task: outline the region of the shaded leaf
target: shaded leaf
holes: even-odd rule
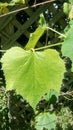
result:
[[[63,74],[65,70],[64,66],[64,62],[63,61],[59,56],[58,52],[52,49],[49,49],[45,51],[37,52],[31,50],[27,51],[19,47],[14,47],[10,49],[4,54],[4,55],[1,60],[3,64],[2,67],[2,68],[4,71],[5,76],[6,80],[6,89],[9,90],[16,89],[18,94],[20,94],[28,100],[32,106],[33,107],[35,108],[36,105],[40,99],[45,93],[51,89],[53,89],[57,91],[59,94],[61,83],[63,78]]]
[[[73,63],[73,25],[71,25],[71,27],[68,32],[67,31],[66,37],[62,46],[62,51],[61,49],[63,56],[69,57]],[[72,72],[73,70],[73,64],[72,66]]]

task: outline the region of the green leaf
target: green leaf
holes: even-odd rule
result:
[[[45,129],[50,130],[55,129],[57,120],[57,118],[55,114],[51,114],[48,112],[44,112],[46,113],[41,113],[41,114],[37,116],[35,120],[36,122],[35,126],[36,130],[44,130]]]
[[[28,50],[35,47],[38,41],[46,29],[46,22],[44,17],[42,13],[40,16],[39,25],[39,27],[34,31],[36,32],[31,33],[29,40],[26,46],[25,45],[26,50]]]
[[[73,64],[73,26],[72,24],[71,27],[68,32],[67,31],[66,37],[62,46],[62,50],[60,51],[62,51],[62,55],[70,58]],[[72,72],[73,70],[73,65],[72,66]]]
[[[61,83],[63,78],[63,74],[65,70],[64,66],[64,62],[63,61],[59,56],[58,52],[55,50],[51,49],[44,51],[40,51],[35,52],[34,50],[30,50],[26,51],[23,49],[19,47],[14,47],[10,49],[4,54],[4,55],[1,60],[3,64],[2,67],[2,68],[4,71],[5,76],[6,80],[6,89],[9,90],[16,89],[18,94],[20,94],[27,99],[32,106],[33,107],[35,108],[36,105],[40,99],[45,93],[51,89],[55,89],[59,94]]]

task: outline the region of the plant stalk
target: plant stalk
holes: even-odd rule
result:
[[[63,42],[59,43],[54,44],[41,47],[34,49],[36,51],[44,49],[47,49],[51,47],[58,46],[63,44]]]
[[[57,31],[52,28],[48,27],[45,28],[48,29],[52,31],[65,38],[66,38],[66,35],[62,34],[61,33]]]

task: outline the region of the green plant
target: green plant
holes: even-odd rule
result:
[[[32,117],[27,125],[30,124],[31,128],[30,128],[31,130],[33,126],[34,129],[41,130],[46,130],[56,129],[57,117],[57,114],[55,108],[55,104],[57,103],[60,92],[62,81],[64,74],[65,70],[66,72],[64,60],[61,58],[59,52],[53,49],[49,49],[49,47],[60,45],[62,44],[61,51],[63,57],[69,57],[73,64],[72,49],[72,35],[73,25],[72,21],[71,24],[69,28],[68,27],[68,32],[65,33],[65,35],[61,34],[58,32],[54,30],[49,27],[46,27],[46,24],[43,16],[41,14],[40,24],[39,26],[31,36],[27,44],[24,49],[23,49],[19,47],[14,47],[6,51],[1,60],[2,64],[3,64],[2,69],[3,69],[6,80],[6,92],[15,89],[17,93],[17,98],[19,93],[21,95],[31,104],[29,105],[31,105],[29,109],[31,108],[33,112],[33,113]],[[51,45],[39,48],[35,48],[36,45],[39,39],[44,32],[47,28],[57,33],[63,37],[64,37],[63,43]],[[63,122],[60,121],[61,124],[62,122],[61,128],[62,126],[64,130],[65,129],[65,125],[64,127]],[[16,99],[14,91],[13,90],[12,96]],[[10,102],[9,100],[9,104],[11,104],[12,98],[11,100],[9,95]],[[8,106],[9,112],[11,110],[12,109]],[[39,107],[39,109],[37,109],[38,113],[37,111],[36,113],[36,107]],[[62,113],[63,113],[63,109],[59,112]],[[65,122],[68,120],[66,116],[66,120],[64,120]],[[43,106],[42,110],[40,109],[41,107],[40,106]],[[71,119],[72,117],[72,113],[70,113],[71,115]],[[12,116],[10,112],[9,113],[10,115],[11,116]],[[60,113],[58,116],[59,117],[60,117]],[[73,72],[73,68],[72,66],[72,70]],[[25,129],[23,126],[23,130]],[[32,105],[33,109],[31,107]],[[8,97],[7,100],[8,102]]]

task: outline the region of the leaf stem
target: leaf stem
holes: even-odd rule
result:
[[[44,49],[48,49],[50,47],[58,46],[63,44],[63,42],[59,43],[54,44],[41,47],[34,49],[36,51]]]
[[[65,38],[66,38],[66,35],[63,34],[57,31],[52,28],[48,27],[45,28],[48,29],[52,31]]]

